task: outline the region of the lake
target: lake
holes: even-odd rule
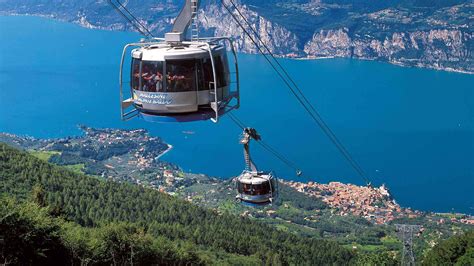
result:
[[[301,88],[339,138],[367,173],[375,185],[386,183],[401,206],[424,210],[474,213],[474,112],[474,76],[426,69],[406,68],[379,62],[346,59],[300,60],[280,59],[282,63],[297,81]],[[145,128],[175,147],[161,159],[179,164],[184,170],[228,178],[239,174],[244,167],[242,148],[238,142],[240,129],[226,116],[219,123],[205,122],[170,124],[149,123],[139,120],[121,122],[119,114],[118,69],[122,49],[125,44],[139,39],[138,34],[85,29],[72,24],[34,17],[0,17],[0,131],[43,138],[61,137],[81,134],[76,125],[83,124],[94,127]],[[247,124],[258,129],[264,140],[298,165],[304,171],[304,177],[298,179],[293,171],[257,145],[252,146],[253,158],[262,170],[273,170],[282,178],[295,180],[324,182],[337,181],[364,184],[323,133],[312,121],[261,56],[241,54],[239,58],[241,73],[241,108],[233,113]]]

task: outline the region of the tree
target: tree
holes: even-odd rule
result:
[[[47,209],[41,208],[35,203],[30,202],[25,204],[19,204],[15,201],[11,199],[0,199],[0,231],[3,235],[3,240],[0,244],[0,248],[1,252],[0,257],[1,261],[19,265],[40,264],[63,264],[69,261],[69,257],[66,249],[62,244],[58,232],[59,232],[60,224],[50,217]]]
[[[454,236],[438,244],[429,252],[428,252],[423,261],[423,265],[454,265],[452,264],[461,265],[474,265],[474,229],[461,235]]]
[[[45,207],[46,205],[45,192],[41,185],[38,184],[34,186],[32,190],[32,200],[37,204],[41,207]]]
[[[65,245],[69,255],[76,262],[92,262],[109,264],[132,263],[154,259],[172,262],[186,262],[201,263],[200,252],[207,249],[217,260],[221,254],[239,261],[244,256],[252,256],[252,261],[256,258],[261,258],[261,262],[270,261],[280,262],[284,264],[346,264],[354,258],[354,253],[332,241],[322,240],[281,231],[261,222],[228,214],[219,214],[212,210],[197,206],[174,197],[149,189],[130,184],[102,181],[95,178],[72,172],[64,168],[46,163],[26,153],[8,147],[0,143],[2,147],[0,155],[0,194],[4,193],[26,200],[36,184],[42,188],[37,191],[37,200],[52,209],[60,203],[62,216],[80,228],[66,226],[64,231],[51,230],[57,235],[53,242]],[[166,239],[176,246],[172,250],[165,246],[166,252],[153,244],[156,238]],[[62,222],[61,218],[48,217],[52,221]],[[145,247],[153,246],[157,249],[151,251]],[[80,234],[87,235],[87,239],[81,238]],[[61,241],[56,242],[58,233]],[[267,251],[271,251],[270,255],[266,256]]]

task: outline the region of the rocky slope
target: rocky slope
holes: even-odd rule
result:
[[[470,73],[474,73],[473,49],[472,44],[474,35],[472,33],[459,30],[438,29],[422,31],[406,32],[395,32],[383,39],[379,39],[368,36],[359,38],[350,36],[347,27],[335,30],[322,30],[314,34],[313,38],[305,44],[304,49],[305,54],[310,58],[325,57],[348,57],[364,59],[383,60],[396,64],[412,66],[426,67],[438,69],[463,71]]]
[[[474,2],[469,0],[430,1],[418,0],[395,0],[385,1],[359,0],[355,1],[337,0],[298,0],[288,1],[276,0],[268,1],[242,0],[236,2],[242,12],[272,51],[280,56],[306,58],[333,57],[346,57],[385,61],[402,65],[415,66],[474,73],[474,19]],[[114,30],[131,30],[130,26],[125,23],[104,0],[61,0],[50,2],[27,0],[1,0],[0,5],[0,14],[19,14],[42,15],[76,23],[89,28],[98,28]],[[202,31],[208,35],[231,36],[235,37],[239,52],[256,53],[256,48],[237,26],[227,11],[218,0],[203,0],[201,6],[201,10],[199,18]],[[151,0],[139,1],[130,0],[126,2],[128,8],[157,35],[167,32],[183,1],[173,0],[155,1]]]
[[[290,55],[296,53],[302,53],[299,47],[299,40],[296,35],[280,25],[266,18],[261,16],[256,12],[250,9],[245,5],[240,7],[241,12],[256,30],[261,38],[270,49],[273,52],[280,55]],[[238,50],[247,53],[258,53],[257,49],[248,36],[246,36],[240,28],[238,28],[232,17],[223,6],[213,3],[205,6],[200,15],[200,26],[215,36],[233,36],[235,39],[235,43]]]

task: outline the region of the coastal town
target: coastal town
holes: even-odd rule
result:
[[[427,214],[423,212],[409,208],[402,208],[393,198],[385,184],[379,187],[365,186],[359,186],[351,184],[346,184],[338,182],[331,182],[328,184],[322,184],[314,182],[310,182],[306,183],[290,181],[281,181],[298,191],[313,197],[319,198],[333,208],[337,210],[338,215],[344,216],[351,215],[363,217],[377,224],[386,224],[398,218],[408,218],[412,219],[420,217]],[[449,215],[448,219],[439,216],[444,214],[432,215],[428,215],[430,220],[436,220],[437,223],[444,223],[448,220],[454,223],[461,223],[470,225],[474,225],[474,216],[459,214]]]
[[[314,197],[320,198],[331,207],[337,209],[339,215],[344,216],[351,214],[357,216],[363,217],[378,224],[384,224],[401,217],[415,218],[420,216],[421,212],[412,210],[409,208],[401,208],[391,196],[389,191],[385,185],[379,187],[365,186],[359,186],[351,184],[346,184],[338,182],[331,182],[328,184],[322,184],[314,182],[303,183],[299,182],[288,182],[282,181],[286,184],[294,188],[298,191]]]

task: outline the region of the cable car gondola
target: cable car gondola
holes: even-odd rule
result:
[[[198,0],[186,0],[185,5],[176,19],[171,32],[165,34],[165,38],[149,38],[136,43],[127,44],[123,50],[120,68],[120,88],[121,116],[123,120],[128,120],[134,117],[139,116],[149,121],[164,122],[182,122],[212,119],[213,123],[218,121],[219,117],[240,106],[239,91],[238,64],[232,40],[226,37],[199,38],[197,20]],[[130,96],[126,97],[124,91],[126,83],[123,79],[125,57],[130,53],[131,57],[130,78]],[[227,44],[232,52],[235,69],[231,72],[227,56]],[[120,6],[115,5],[116,9],[123,14],[121,8],[130,14],[119,1]],[[191,28],[191,36],[190,40],[186,38],[189,25]]]
[[[255,129],[251,128],[245,128],[240,142],[244,147],[244,156],[246,164],[246,168],[242,173],[242,174],[235,178],[235,183],[238,194],[236,196],[236,200],[240,202],[241,201],[247,203],[260,205],[272,203],[276,197],[278,183],[276,178],[272,172],[265,172],[259,171],[250,156],[249,143],[251,139],[259,141],[261,138]]]

